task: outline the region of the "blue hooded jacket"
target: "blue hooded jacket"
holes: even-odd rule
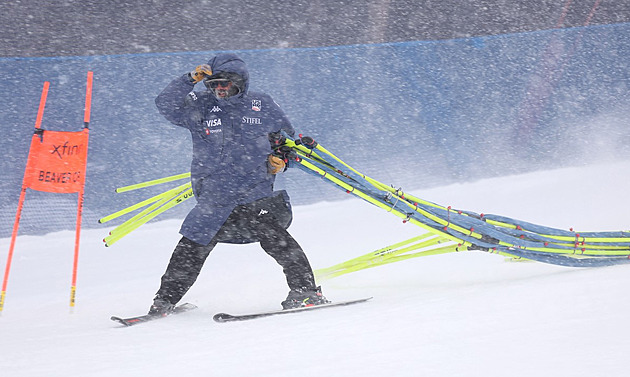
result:
[[[208,62],[214,75],[221,73],[236,73],[243,78],[240,93],[225,99],[219,99],[209,90],[196,92],[188,74],[175,78],[158,96],[155,102],[160,113],[173,124],[188,129],[192,135],[193,155],[191,166],[191,183],[197,203],[185,219],[180,230],[182,235],[200,244],[209,244],[236,205],[246,204],[259,199],[272,196],[275,176],[267,172],[267,157],[271,150],[267,134],[283,130],[292,136],[295,132],[287,117],[268,94],[249,91],[249,75],[245,63],[236,54],[226,53],[215,56]],[[284,194],[288,207],[288,196]]]

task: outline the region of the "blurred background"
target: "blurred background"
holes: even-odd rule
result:
[[[422,189],[453,183],[533,171],[622,160],[629,158],[630,60],[630,5],[622,0],[342,1],[316,0],[307,2],[265,1],[28,1],[0,3],[0,146],[5,157],[0,162],[0,237],[10,236],[43,82],[51,82],[42,128],[54,130],[78,130],[82,127],[86,71],[95,72],[83,227],[112,227],[98,224],[97,219],[165,190],[168,186],[115,195],[116,187],[189,171],[190,141],[188,131],[172,126],[159,115],[152,100],[172,79],[205,62],[217,52],[235,51],[250,65],[251,89],[268,92],[281,105],[299,132],[310,135],[339,157],[371,177],[422,196]],[[76,196],[28,191],[19,234],[38,234],[74,227]],[[287,188],[295,205],[348,198],[345,194],[296,170],[281,175],[276,188]],[[189,200],[160,218],[183,217],[193,203]],[[577,186],[589,177],[576,177]]]
[[[0,57],[25,57],[128,54],[133,53],[199,51],[243,49],[296,48],[425,40],[438,40],[526,32],[530,31],[630,22],[630,5],[624,0],[387,0],[338,1],[328,0],[294,1],[270,0],[153,0],[81,0],[57,1],[19,0],[0,3]]]

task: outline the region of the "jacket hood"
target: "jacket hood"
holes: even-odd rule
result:
[[[215,76],[220,77],[222,73],[234,73],[239,75],[243,80],[240,94],[246,94],[249,87],[249,74],[245,62],[235,54],[231,53],[224,53],[213,56],[208,63],[212,70],[213,74],[210,78]]]

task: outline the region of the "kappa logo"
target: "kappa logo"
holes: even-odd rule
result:
[[[261,209],[258,215],[259,216],[265,215],[265,214],[269,213],[269,211],[264,209]]]
[[[262,101],[260,100],[252,100],[252,104],[251,109],[255,111],[261,111],[262,103]]]
[[[221,108],[217,106],[213,106],[211,110],[209,111],[213,113],[218,112],[222,112],[222,109]]]

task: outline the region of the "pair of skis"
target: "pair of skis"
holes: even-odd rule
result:
[[[296,313],[334,307],[345,306],[365,302],[373,297],[328,303],[319,305],[290,309],[260,312],[239,315],[224,313],[217,313],[212,318],[217,322],[229,322],[249,320],[254,319],[278,315]],[[167,317],[168,315],[147,315],[125,318],[114,316],[111,317],[112,320],[126,326],[132,326],[150,321]],[[177,314],[186,312],[198,308],[194,305],[189,303],[185,303],[175,307],[173,311],[169,315]]]

